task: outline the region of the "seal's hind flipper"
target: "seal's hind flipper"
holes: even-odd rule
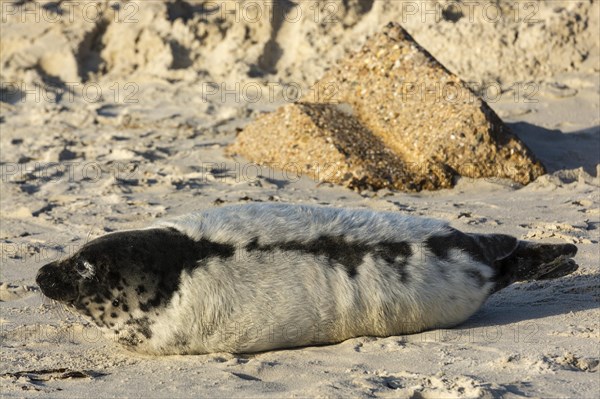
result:
[[[561,277],[574,271],[578,268],[575,263],[575,268],[565,266],[565,261],[575,256],[577,252],[577,247],[572,244],[545,244],[520,241],[518,247],[511,257],[516,259],[516,268],[515,281],[523,281]]]
[[[576,262],[571,258],[567,256],[560,256],[553,261],[542,265],[538,269],[539,273],[535,279],[538,280],[552,279],[562,277],[571,273],[577,270],[578,266]]]
[[[495,289],[496,291],[505,287],[513,282],[520,281],[538,280],[558,278],[569,274],[578,269],[578,266],[572,258],[577,254],[577,247],[572,244],[547,244],[535,243],[524,241],[520,241],[514,252],[505,258],[495,262],[495,267],[497,271],[496,279],[497,283]]]

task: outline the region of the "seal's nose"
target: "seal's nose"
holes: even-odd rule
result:
[[[42,267],[38,272],[36,277],[36,281],[44,295],[52,299],[65,302],[75,299],[77,294],[75,285],[69,277],[64,270],[57,265],[57,262],[53,262]]]

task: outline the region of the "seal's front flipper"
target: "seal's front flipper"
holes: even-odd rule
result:
[[[540,280],[558,278],[570,274],[579,268],[576,262],[571,258],[575,256],[577,252],[577,247],[572,244],[543,244],[524,241],[520,241],[515,250],[508,256],[495,262],[494,265],[497,271],[496,279],[497,283],[495,289],[496,291],[516,281]]]

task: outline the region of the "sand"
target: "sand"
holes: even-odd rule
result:
[[[578,1],[513,2],[481,2],[471,9],[459,3],[442,3],[433,15],[430,2],[352,1],[277,3],[275,7],[251,2],[169,2],[78,3],[24,2],[28,13],[3,0],[0,45],[0,142],[1,336],[0,391],[3,397],[492,397],[595,397],[599,391],[600,279],[598,242],[600,229],[600,59],[598,55],[598,2]],[[440,218],[465,231],[510,234],[533,241],[576,243],[580,270],[559,280],[517,284],[493,295],[471,319],[454,329],[385,338],[355,338],[337,345],[271,352],[249,356],[222,354],[199,356],[147,357],[130,353],[98,335],[98,329],[39,295],[33,278],[42,265],[73,252],[88,240],[111,231],[145,226],[158,219],[212,206],[252,201],[272,201],[360,207]],[[348,49],[356,49],[391,19],[398,22],[448,69],[472,85],[549,170],[524,188],[502,179],[460,179],[454,188],[433,192],[357,191],[226,156],[224,149],[255,116],[311,93],[311,85]],[[265,12],[251,15],[252,3]]]

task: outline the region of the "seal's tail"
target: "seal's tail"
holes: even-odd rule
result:
[[[572,244],[543,244],[524,241],[519,241],[517,246],[511,254],[501,259],[497,260],[494,264],[497,269],[497,283],[495,289],[496,291],[505,287],[513,282],[522,281],[552,279],[561,277],[569,274],[578,269],[578,266],[572,258],[577,252],[577,247]]]

